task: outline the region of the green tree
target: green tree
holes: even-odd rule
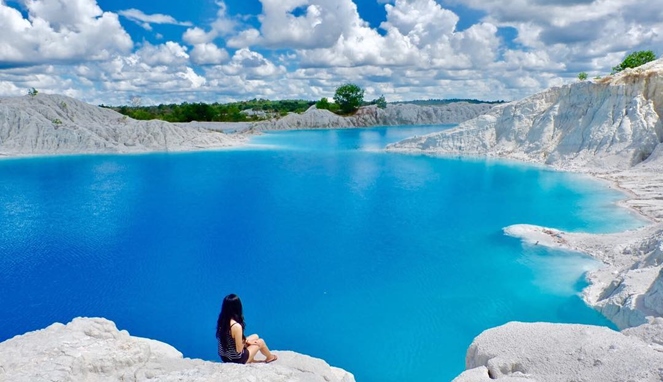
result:
[[[580,81],[584,81],[588,78],[588,74],[586,72],[582,72],[578,74],[578,78]]]
[[[321,109],[330,110],[330,104],[327,98],[323,97],[321,100],[316,103],[316,107],[317,109]]]
[[[379,108],[384,109],[387,107],[387,103],[385,98],[382,94],[381,96],[372,102]]]
[[[35,97],[38,93],[38,91],[33,87],[29,90],[28,91],[28,95],[32,97]]]
[[[628,55],[620,65],[613,67],[612,74],[614,74],[623,71],[624,69],[637,67],[649,62],[656,60],[656,56],[652,50],[648,50],[646,51],[637,51],[632,53]]]
[[[355,84],[348,83],[341,86],[337,88],[334,96],[334,100],[339,106],[342,112],[348,114],[353,112],[357,110],[363,101],[364,94],[364,90]]]

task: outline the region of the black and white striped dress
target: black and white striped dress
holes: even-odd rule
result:
[[[218,353],[221,358],[224,362],[245,363],[248,359],[248,352],[246,348],[243,349],[241,353],[238,353],[236,349],[236,344],[235,340],[232,336],[230,329],[228,332],[224,334],[225,337],[223,342],[220,338],[218,341]],[[222,345],[225,341],[226,346]],[[234,325],[238,323],[232,324]]]

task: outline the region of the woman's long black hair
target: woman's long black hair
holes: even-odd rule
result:
[[[225,334],[230,332],[230,320],[233,319],[242,326],[243,333],[245,326],[242,304],[238,296],[234,294],[229,294],[224,299],[217,323],[216,336],[226,346],[225,341],[227,337]]]

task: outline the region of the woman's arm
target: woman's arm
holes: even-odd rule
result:
[[[237,353],[241,353],[243,351],[244,347],[244,343],[242,333],[242,326],[238,324],[237,325],[233,325],[231,329],[231,334],[234,340],[235,340],[236,348]]]

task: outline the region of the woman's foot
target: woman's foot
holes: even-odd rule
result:
[[[265,360],[265,363],[270,363],[276,361],[278,359],[277,355],[273,354],[272,353],[272,357]]]

